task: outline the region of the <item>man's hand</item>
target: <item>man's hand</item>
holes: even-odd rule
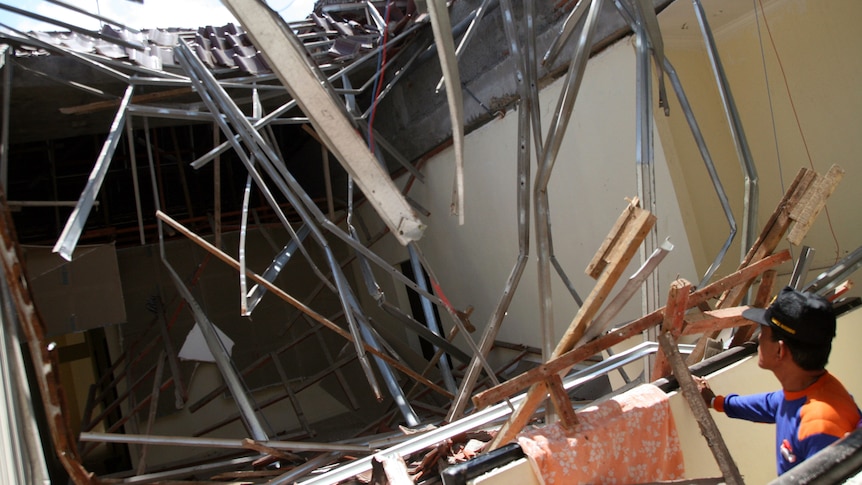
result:
[[[715,397],[715,393],[711,389],[707,380],[703,378],[695,376],[692,376],[695,383],[696,383],[697,387],[707,406],[712,406],[712,401]]]

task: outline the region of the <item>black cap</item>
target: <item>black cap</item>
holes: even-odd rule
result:
[[[836,321],[832,308],[832,304],[826,299],[814,294],[798,291],[788,286],[781,290],[767,309],[749,308],[742,313],[743,317],[763,325],[769,325],[783,337],[799,343],[822,346],[829,345],[835,335],[836,329]]]

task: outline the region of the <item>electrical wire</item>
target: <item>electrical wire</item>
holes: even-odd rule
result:
[[[764,25],[779,67],[792,111],[811,169],[814,169],[813,161],[801,124],[789,86],[785,70],[775,43],[766,15],[762,0],[757,0],[762,14]],[[840,247],[827,205],[824,209],[831,235],[835,244],[835,263],[840,259]],[[760,33],[758,24],[758,35]],[[779,157],[779,167],[781,162]],[[773,127],[774,125],[774,116],[773,118]],[[755,5],[755,12],[757,10]]]
[[[764,74],[766,91],[769,104],[776,158],[778,165],[779,178],[782,194],[786,189],[784,179],[784,174],[781,160],[774,109],[774,103],[771,94],[769,79],[769,75],[766,63],[765,53],[757,6],[757,0],[753,0],[754,4],[754,11],[760,49],[763,70]]]
[[[388,0],[386,5],[383,37],[380,51],[378,57],[377,76],[374,83],[373,88],[372,106],[368,124],[368,146],[374,153],[374,137],[373,126],[376,113],[378,97],[379,97],[383,83],[382,81],[385,73],[386,65],[388,35],[389,31],[390,9],[392,4],[392,0]]]

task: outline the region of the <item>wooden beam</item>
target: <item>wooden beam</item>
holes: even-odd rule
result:
[[[719,331],[728,328],[738,327],[750,324],[750,321],[742,317],[742,312],[751,307],[747,306],[741,306],[704,312],[704,318],[693,322],[686,322],[681,335],[691,335],[714,331]]]
[[[713,454],[727,485],[743,485],[744,482],[740,473],[704,400],[699,392],[690,372],[678,350],[676,339],[667,331],[659,333],[659,344],[668,359],[684,396],[699,425],[701,432],[705,438],[709,447]]]
[[[585,273],[593,279],[597,279],[607,264],[607,257],[612,247],[616,245],[625,225],[631,222],[634,217],[634,208],[639,206],[639,202],[636,196],[620,215],[608,235],[602,243],[590,262],[587,266]]]
[[[648,211],[631,205],[623,213],[633,213],[620,230],[622,235],[608,235],[615,240],[606,257],[607,264],[590,294],[584,301],[578,312],[552,354],[557,356],[570,350],[582,336],[588,323],[590,323],[637,251],[644,239],[655,223],[656,217]]]
[[[553,374],[546,379],[546,384],[549,390],[549,394],[552,402],[560,418],[560,422],[564,429],[568,431],[573,431],[578,423],[578,420],[559,374]]]
[[[552,354],[552,359],[572,349],[584,333],[587,325],[596,314],[650,230],[655,223],[656,218],[653,214],[636,206],[638,202],[635,197],[624,210],[605,242],[609,247],[599,252],[604,255],[600,258],[607,262],[602,270],[599,278],[591,293],[585,300]],[[488,449],[495,449],[514,438],[526,422],[520,423],[515,419],[522,413],[513,413],[509,420],[500,430]],[[521,403],[524,419],[528,419],[544,399],[539,399],[532,395],[539,390],[535,386],[529,391],[530,396]],[[536,406],[529,410],[530,405]],[[565,372],[566,368],[559,371]],[[542,392],[547,392],[546,387]]]
[[[664,312],[662,327],[662,332],[670,332],[676,339],[681,334],[683,327],[685,314],[688,307],[688,299],[691,288],[691,284],[684,280],[677,280],[671,283]],[[659,378],[669,375],[671,371],[670,365],[664,353],[658,352],[656,357],[651,377],[651,381],[655,381]]]

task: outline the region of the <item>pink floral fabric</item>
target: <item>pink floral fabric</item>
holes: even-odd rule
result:
[[[684,478],[684,463],[678,435],[666,394],[655,386],[646,383],[604,402],[581,409],[577,413],[579,424],[570,435],[558,424],[528,429],[519,435],[518,441],[542,481],[548,485],[577,484],[635,484]]]

